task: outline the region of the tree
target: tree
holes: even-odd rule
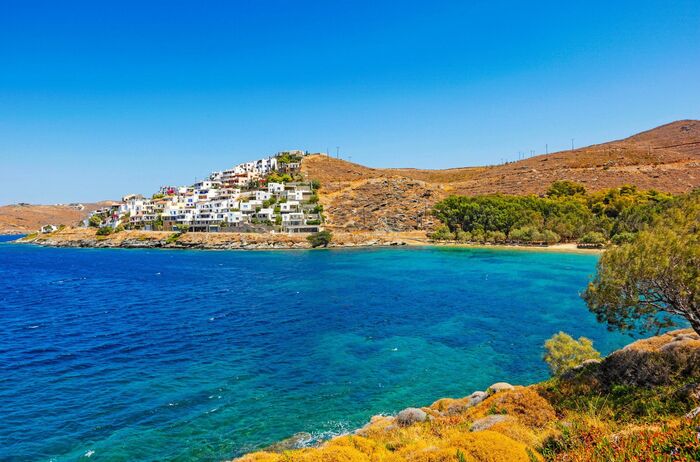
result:
[[[310,244],[312,248],[321,247],[319,246],[327,247],[330,242],[331,242],[332,238],[332,232],[325,230],[307,236],[307,239]]]
[[[592,341],[585,337],[580,337],[577,341],[569,335],[560,331],[545,342],[544,346],[546,351],[544,357],[544,361],[548,364],[553,375],[560,375],[564,372],[581,364],[583,361],[591,359],[600,359],[600,353],[593,348]]]
[[[113,231],[111,227],[107,226],[103,226],[98,229],[96,233],[97,236],[105,236],[110,235]]]
[[[696,332],[700,333],[700,194],[696,191],[671,208],[647,230],[639,232],[634,240],[608,250],[599,260],[596,276],[582,295],[590,310],[596,314],[597,319],[608,323],[609,327],[625,331],[637,330],[644,333],[676,325],[680,318],[685,318]]]
[[[101,225],[103,221],[101,217],[97,214],[93,214],[89,219],[88,222],[90,227],[92,227],[99,228]]]
[[[605,244],[606,240],[605,236],[601,232],[591,231],[582,236],[580,240],[580,244],[590,246],[601,247]]]
[[[434,240],[451,240],[455,238],[455,236],[449,229],[446,225],[441,225],[432,233],[431,233],[429,237]]]
[[[582,195],[586,193],[585,187],[583,185],[570,181],[566,180],[554,181],[551,186],[547,189],[546,196],[551,197],[574,196],[578,194]]]

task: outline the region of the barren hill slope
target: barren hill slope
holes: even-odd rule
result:
[[[70,226],[75,225],[86,217],[91,211],[104,206],[105,202],[98,203],[84,204],[85,208],[80,210],[64,205],[21,205],[17,204],[0,206],[0,234],[19,234],[35,232],[44,225],[49,224]]]
[[[366,229],[378,231],[405,231],[431,228],[432,222],[425,212],[437,201],[451,194],[472,195],[494,193],[521,194],[542,194],[553,181],[565,179],[583,183],[590,192],[631,183],[642,189],[655,189],[666,192],[681,193],[700,186],[700,120],[682,120],[658,127],[621,140],[531,158],[498,166],[457,168],[440,170],[370,168],[340,160],[318,155],[304,159],[301,170],[308,178],[320,180],[322,186],[320,199],[325,208],[329,228],[352,230]]]

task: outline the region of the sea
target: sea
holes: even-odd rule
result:
[[[597,255],[494,249],[434,248],[389,248],[276,251],[235,251],[47,248],[13,243],[6,235],[0,244],[0,461],[224,461],[305,431],[308,444],[357,429],[375,414],[392,414],[406,407],[427,405],[442,397],[461,397],[500,381],[527,385],[550,376],[542,357],[544,341],[558,331],[591,338],[596,348],[605,354],[628,343],[631,338],[606,330],[587,309],[579,295],[596,270]]]

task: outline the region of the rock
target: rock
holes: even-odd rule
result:
[[[304,432],[299,432],[290,437],[280,441],[263,449],[263,451],[280,453],[285,451],[302,448],[312,443],[314,439],[311,434]]]
[[[690,401],[695,402],[700,401],[700,384],[696,382],[687,384],[680,388],[676,393],[676,397],[685,401]]]
[[[398,425],[403,427],[411,425],[418,422],[422,422],[426,420],[428,416],[423,410],[416,408],[407,408],[398,413],[396,417],[396,421]]]
[[[480,403],[488,397],[487,393],[483,391],[475,391],[470,395],[468,396],[469,400],[469,406],[474,406]]]
[[[499,423],[506,421],[510,419],[510,417],[506,415],[490,415],[483,418],[477,420],[473,422],[470,428],[470,431],[475,432],[486,430],[490,428]]]
[[[700,407],[693,408],[690,412],[685,415],[686,418],[691,419],[695,418],[696,416],[700,415]]]
[[[495,383],[488,388],[487,392],[489,395],[504,391],[510,390],[514,389],[514,386],[508,383],[504,382],[497,382],[499,383]]]

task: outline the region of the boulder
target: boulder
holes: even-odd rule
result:
[[[471,407],[476,405],[482,402],[483,401],[488,397],[488,393],[481,391],[476,391],[474,392],[468,396],[469,400],[468,403],[468,407]]]
[[[509,420],[511,418],[507,415],[489,415],[473,422],[470,428],[470,431],[475,432],[486,430],[490,428],[499,423]]]
[[[682,400],[695,402],[700,401],[700,383],[694,382],[685,385],[678,389],[676,393],[676,397]]]
[[[428,416],[423,410],[416,408],[407,408],[398,413],[396,417],[396,422],[398,425],[403,427],[411,425],[418,422],[422,422],[426,420]]]
[[[491,395],[500,392],[514,389],[514,386],[508,383],[504,382],[498,382],[490,386],[487,390],[488,395]]]
[[[448,406],[446,411],[447,415],[453,415],[461,413],[470,408],[477,405],[487,398],[488,394],[482,391],[476,391],[462,400],[460,400]]]

